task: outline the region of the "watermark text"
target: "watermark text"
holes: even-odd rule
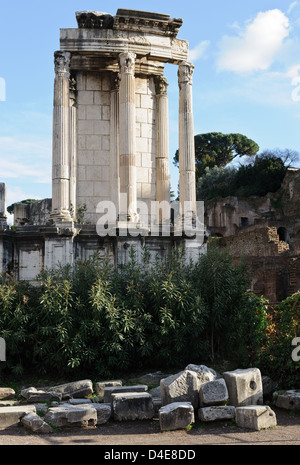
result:
[[[292,360],[295,362],[299,362],[300,360],[300,337],[295,337],[292,342],[292,346],[293,346],[297,347],[292,351]]]
[[[0,338],[0,361],[5,362],[6,360],[6,344],[4,339],[2,338]]]
[[[4,78],[0,76],[0,103],[2,100],[2,102],[6,101],[6,82]]]

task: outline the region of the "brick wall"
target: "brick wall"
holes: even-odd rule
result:
[[[279,240],[276,227],[264,227],[248,232],[238,234],[238,235],[226,237],[220,239],[220,245],[225,247],[232,256],[266,256],[264,257],[273,256],[277,256],[289,252],[290,248],[288,244]]]

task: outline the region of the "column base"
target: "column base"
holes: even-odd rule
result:
[[[55,211],[50,214],[50,219],[55,223],[73,223],[73,219],[71,216],[70,212],[65,210],[66,211],[61,211],[57,212]]]

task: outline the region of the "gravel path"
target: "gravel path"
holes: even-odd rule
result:
[[[272,429],[264,430],[258,432],[239,428],[231,424],[221,423],[197,424],[189,431],[160,432],[159,421],[155,419],[151,421],[118,423],[113,422],[94,428],[88,428],[84,429],[74,428],[63,429],[50,435],[35,435],[26,431],[23,426],[12,427],[8,429],[0,430],[0,445],[92,445],[105,446],[104,450],[109,450],[108,446],[134,446],[153,446],[185,446],[212,445],[300,445],[300,415],[281,410],[274,409],[277,417],[277,427]]]

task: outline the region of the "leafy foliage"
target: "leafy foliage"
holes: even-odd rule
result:
[[[204,175],[197,181],[197,199],[207,201],[220,197],[224,198],[230,196],[244,197],[255,196],[263,196],[270,192],[275,193],[280,187],[286,173],[286,168],[283,161],[280,157],[272,156],[268,154],[256,156],[253,162],[246,165],[240,165],[239,168],[225,168],[215,167],[210,169],[206,168]]]
[[[289,297],[279,304],[268,316],[267,335],[267,340],[263,348],[260,358],[260,364],[263,370],[267,369],[271,376],[276,377],[283,388],[287,389],[296,388],[300,388],[300,364],[292,359],[292,342],[296,337],[300,337],[300,292]]]
[[[257,154],[259,150],[259,146],[252,140],[241,134],[224,134],[217,132],[212,132],[210,133],[195,135],[195,148],[196,170],[196,174],[197,178],[202,176],[205,172],[205,168],[212,168],[215,166],[224,167],[231,162],[234,158],[244,156],[249,156],[251,157]],[[179,152],[177,151],[174,158],[174,163],[178,165],[179,159]]]
[[[143,366],[167,369],[191,363],[208,363],[223,359],[232,360],[239,364],[261,367],[265,374],[279,376],[282,383],[295,383],[300,369],[291,358],[291,340],[300,335],[300,293],[284,301],[273,311],[265,300],[247,293],[248,282],[244,264],[234,266],[231,257],[221,249],[212,246],[206,255],[201,256],[197,263],[185,264],[181,250],[174,251],[166,261],[150,260],[149,252],[145,249],[143,263],[138,265],[134,251],[128,264],[117,270],[107,262],[99,260],[96,256],[85,262],[78,262],[75,267],[64,266],[41,274],[39,284],[35,287],[23,282],[16,282],[6,274],[0,275],[0,337],[5,338],[7,349],[7,362],[1,362],[1,369],[20,377],[27,369],[43,375],[76,376],[90,375],[107,377]]]

